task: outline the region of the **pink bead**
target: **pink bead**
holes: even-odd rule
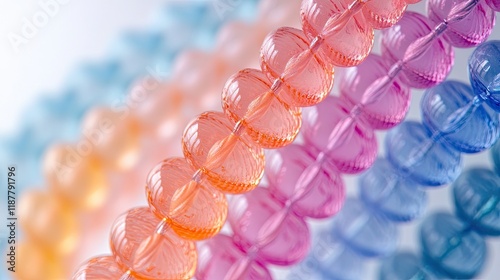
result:
[[[495,22],[495,12],[482,1],[480,1],[467,16],[459,21],[449,23],[444,35],[446,40],[453,46],[462,48],[475,46],[485,41],[491,33]],[[438,24],[448,17],[452,13],[452,9],[462,2],[461,0],[430,0],[428,3],[428,11],[429,17],[434,23]]]
[[[293,144],[284,148],[273,151],[267,156],[266,175],[268,179],[270,192],[279,200],[284,203],[290,200],[296,193],[294,189],[299,177],[305,170],[308,165],[311,165],[314,160],[313,155],[307,151],[306,147]],[[323,218],[332,216],[339,211],[343,204],[345,197],[345,189],[342,179],[337,172],[328,167],[325,162],[325,167],[322,172],[318,175],[318,179],[313,181],[314,185],[309,192],[297,201],[293,203],[292,207],[295,213],[301,216],[306,216],[314,218]]]
[[[248,133],[252,138],[256,142],[265,148],[276,148],[284,146],[292,142],[298,133],[301,125],[301,112],[300,108],[292,107],[285,103],[273,94],[270,104],[263,114],[259,114],[256,119],[246,124],[248,129]],[[264,94],[270,91],[271,85],[265,74],[258,70],[250,69],[244,69],[231,77],[226,84],[223,90],[222,97],[222,106],[226,115],[235,123],[241,120],[245,117],[252,102]]]
[[[197,259],[197,254],[194,242],[184,240],[179,237],[159,219],[146,207],[131,209],[119,217],[115,222],[112,227],[110,239],[111,249],[116,260],[119,264],[130,269],[133,273],[139,277],[151,279],[183,279],[192,277],[195,270]]]
[[[199,262],[196,274],[196,280],[203,280],[222,279],[220,280],[231,279],[228,274],[238,261],[242,260],[246,256],[244,252],[240,250],[228,235],[219,234],[200,247],[199,253]],[[273,279],[266,267],[254,261],[250,261],[245,272],[239,279],[252,280],[270,280]]]
[[[364,9],[363,7],[363,12],[366,18],[374,28],[378,29],[387,28],[395,24],[402,16],[405,10],[406,10],[407,4],[405,0],[371,0],[366,3]]]
[[[363,106],[363,115],[373,129],[388,129],[398,124],[404,119],[410,104],[410,94],[408,86],[402,83],[398,79],[394,79],[388,86],[383,88],[383,92],[378,95],[377,101]],[[371,54],[367,58],[361,65],[347,69],[340,79],[340,90],[341,98],[349,101],[352,105],[361,103],[364,95],[369,87],[378,79],[385,77],[389,71],[389,65],[380,56]]]
[[[491,8],[497,12],[500,12],[500,0],[486,0],[486,2]]]
[[[303,113],[303,128],[302,130],[306,144],[320,151],[326,151],[328,146],[332,145],[332,141],[336,142],[333,148],[327,153],[329,157],[335,165],[341,172],[348,173],[358,173],[370,167],[376,158],[378,148],[376,138],[371,128],[364,123],[359,121],[353,122],[348,121],[353,119],[348,117],[352,107],[343,100],[333,96],[329,96],[325,101],[315,107],[307,108]],[[344,133],[338,134],[332,138],[332,133],[340,127],[345,127]]]
[[[319,56],[330,65],[345,66],[353,66],[359,64],[370,52],[373,45],[374,31],[363,14],[359,13],[352,17],[347,17],[347,23],[340,30],[333,35],[328,37],[319,51]],[[308,39],[312,40],[322,32],[325,25],[330,17],[341,15],[353,1],[349,0],[302,0],[301,14],[303,29]]]
[[[433,41],[426,49],[422,56],[406,63],[403,67],[402,74],[398,76],[408,85],[415,88],[429,88],[443,81],[448,75],[453,64],[453,49],[447,42],[439,38]],[[411,53],[405,53],[409,46],[421,37],[430,33],[433,25],[429,19],[417,13],[407,11],[400,21],[391,28],[383,30],[382,45],[383,58],[387,60],[391,64],[403,59],[406,56],[411,56]]]
[[[211,237],[219,232],[226,220],[228,204],[225,195],[210,184],[205,178],[201,178],[198,183],[193,179],[195,171],[184,158],[169,158],[160,163],[153,168],[149,174],[146,187],[148,201],[152,210],[161,217],[165,217],[168,223],[177,234],[182,237],[189,240],[196,240],[205,239]]]
[[[278,265],[282,265],[286,266],[296,263],[304,258],[308,253],[310,246],[310,233],[307,225],[305,221],[291,212],[286,214],[277,230],[273,235],[272,241],[266,243],[261,248],[257,248],[256,244],[263,241],[258,237],[267,236],[266,232],[270,230],[266,222],[280,214],[284,206],[273,198],[267,188],[260,187],[255,190],[244,195],[237,196],[230,202],[229,221],[234,233],[234,240],[244,251],[248,252],[251,250],[259,249],[257,253],[260,261]]]
[[[277,94],[288,104],[301,107],[314,105],[322,101],[330,91],[333,84],[333,68],[326,65],[320,57],[313,55],[309,48],[310,43],[301,30],[287,27],[284,27],[279,29],[267,36],[261,48],[261,67],[264,73],[266,73],[270,81],[273,82],[278,79],[283,78],[283,85]]]
[[[239,136],[231,133],[235,125],[221,112],[207,112],[200,115],[187,126],[182,139],[184,154],[186,158],[195,169],[201,169],[209,177],[209,181],[216,187],[224,192],[235,193],[240,193],[249,191],[256,187],[262,177],[265,163],[263,149],[258,146],[248,135],[244,133]]]
[[[120,278],[127,273],[115,262],[114,257],[110,256],[102,256],[93,258],[85,262],[77,271],[73,276],[72,280],[111,280],[122,279]]]

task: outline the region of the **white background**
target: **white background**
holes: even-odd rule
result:
[[[10,33],[20,34],[23,24],[23,18],[31,19],[41,8],[36,0],[18,0],[14,1],[2,0],[0,4],[0,67],[2,83],[0,105],[0,135],[12,133],[19,124],[27,106],[42,94],[55,94],[61,89],[67,76],[80,62],[102,58],[121,31],[133,28],[140,29],[148,24],[153,13],[162,6],[165,0],[151,0],[147,1],[133,0],[124,1],[116,0],[101,1],[97,0],[69,0],[67,4],[61,7],[58,13],[25,44],[20,47],[18,53],[14,50],[8,39]],[[498,279],[500,275],[500,268],[492,262],[500,263],[500,240],[489,240],[490,255],[489,262],[481,278],[486,279]],[[448,188],[444,187],[431,191],[428,212],[436,210],[451,210],[451,202]],[[413,250],[418,250],[417,235],[417,222],[402,227],[401,238],[401,247]],[[467,82],[466,69],[466,60],[471,50],[457,50],[456,62],[450,77]],[[491,163],[487,153],[466,157],[466,166],[480,165],[490,167]],[[412,105],[408,118],[419,119],[419,100],[422,92],[414,92]],[[347,186],[350,194],[355,194],[354,178],[349,178]],[[424,11],[425,5],[421,3],[411,7],[412,10]],[[500,28],[496,27],[491,38],[500,39]],[[370,278],[374,277],[373,264],[370,269]]]

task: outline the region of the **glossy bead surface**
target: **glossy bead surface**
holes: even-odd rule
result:
[[[201,280],[224,279],[228,279],[228,274],[232,267],[240,260],[246,257],[245,253],[239,249],[229,236],[223,234],[219,234],[210,240],[200,248],[199,259],[199,263],[196,274],[196,279]],[[250,261],[250,263],[244,274],[240,276],[240,279],[257,280],[271,280],[272,278],[271,274],[265,266],[254,261]]]
[[[206,112],[198,117],[189,124],[184,133],[182,141],[184,155],[193,167],[197,169],[203,168],[202,171],[209,177],[209,181],[216,187],[224,192],[235,193],[242,193],[250,191],[256,187],[263,173],[265,161],[263,151],[248,135],[244,134],[237,136],[232,133],[233,125],[222,112]]]
[[[309,48],[309,41],[305,36],[302,31],[294,28],[283,27],[268,35],[262,45],[261,50],[261,66],[262,70],[267,76],[271,83],[278,79],[282,78],[282,85],[276,94],[284,101],[293,106],[312,106],[322,101],[329,93],[333,84],[333,68],[327,67],[319,57],[312,54]]]
[[[499,115],[486,105],[472,105],[474,94],[471,87],[463,83],[454,81],[446,81],[441,84],[426,91],[421,102],[421,108],[423,123],[433,134],[440,133],[446,141],[452,145],[458,151],[469,153],[476,153],[491,147],[497,140],[500,132],[499,125]],[[454,125],[460,118],[465,122],[461,125]],[[475,110],[471,111],[472,106],[478,106]]]
[[[43,162],[43,169],[49,188],[69,202],[76,206],[83,208],[96,208],[103,204],[106,197],[108,188],[102,164],[93,154],[85,154],[80,146],[66,145],[61,144],[50,148],[45,154]]]
[[[403,67],[401,78],[403,82],[415,88],[429,88],[443,81],[447,76],[453,64],[453,48],[445,41],[439,38],[433,41],[425,51],[422,56],[406,63]],[[430,33],[432,24],[429,19],[417,13],[411,12],[406,12],[400,21],[392,27],[382,31],[383,35],[381,45],[383,57],[393,64],[411,54],[406,52],[410,45],[418,39]]]
[[[351,107],[343,100],[333,96],[329,96],[324,102],[313,107],[303,110],[303,126],[302,131],[306,145],[314,147],[319,151],[325,151],[330,159],[337,167],[341,171],[347,173],[358,173],[370,167],[376,158],[377,150],[377,144],[375,136],[372,129],[367,125],[358,120],[354,121],[349,124],[345,124],[351,118],[349,114]],[[346,126],[344,133],[338,134],[332,138],[332,133],[342,127]],[[332,141],[335,141],[334,148],[327,151],[327,147],[332,146]]]
[[[353,250],[362,255],[369,256],[382,256],[392,253],[396,248],[397,233],[395,225],[386,218],[377,214],[366,207],[359,199],[349,198],[340,212],[334,218],[332,224],[332,234],[336,234],[343,242]]]
[[[111,280],[120,279],[125,273],[115,261],[112,256],[99,256],[91,259],[82,264],[77,271],[73,276],[72,280]]]
[[[110,242],[111,250],[118,264],[129,269],[140,278],[157,279],[183,279],[192,277],[194,275],[197,262],[197,254],[194,242],[184,240],[178,236],[164,223],[159,219],[146,207],[132,209],[118,217],[111,229]]]
[[[408,86],[395,79],[390,83],[390,86],[383,89],[383,93],[376,93],[378,98],[374,100],[375,97],[369,97],[365,96],[368,89],[373,83],[387,75],[390,67],[382,57],[374,54],[370,54],[363,63],[355,67],[346,69],[340,80],[340,92],[341,98],[348,100],[353,106],[361,103],[368,98],[368,104],[364,104],[362,114],[373,129],[388,129],[400,123],[405,117],[410,105],[410,94]]]
[[[293,144],[284,148],[274,151],[267,155],[266,174],[269,184],[269,189],[273,196],[283,203],[291,200],[296,193],[295,187],[299,177],[314,160],[314,155],[307,151],[306,147]],[[336,171],[330,167],[325,166],[313,182],[314,185],[307,194],[298,200],[293,202],[292,210],[300,216],[306,216],[314,218],[323,218],[331,216],[338,212],[342,207],[345,196],[345,187],[342,179]]]
[[[496,41],[487,42],[477,47],[469,58],[468,67],[469,65],[469,76],[474,93],[486,101],[496,112],[500,112],[500,41]]]
[[[367,2],[363,8],[363,12],[367,20],[374,28],[378,29],[387,28],[393,25],[399,21],[406,9],[407,5],[406,0],[373,0]]]
[[[495,23],[495,13],[484,1],[480,1],[465,18],[458,21],[449,23],[444,35],[447,41],[453,46],[463,48],[471,47],[479,44],[485,41],[490,35]],[[428,11],[429,19],[436,24],[438,24],[449,17],[453,9],[462,2],[458,0],[432,0],[428,2]]]
[[[486,256],[486,247],[484,238],[477,233],[467,229],[468,225],[449,214],[445,213],[436,213],[426,218],[421,226],[420,236],[423,253],[430,263],[446,273],[450,277],[471,279],[480,271],[484,264]]]
[[[438,186],[452,182],[457,178],[461,171],[461,154],[448,146],[447,143],[435,142],[431,139],[429,133],[422,124],[411,121],[406,121],[388,132],[385,143],[387,154],[387,158],[397,171],[403,174],[408,174],[409,178],[421,185],[426,186]]]
[[[268,98],[264,99],[263,95],[271,91],[271,84],[265,74],[258,70],[252,69],[244,69],[232,76],[225,85],[222,95],[222,106],[226,115],[235,123],[252,113],[248,111],[250,107],[259,106],[256,102],[263,102],[263,100],[269,100],[268,104],[259,105],[266,108],[262,112],[251,118],[251,121],[244,123],[247,127],[247,132],[256,143],[265,148],[278,148],[286,145],[292,142],[298,133],[301,123],[301,112],[299,108],[289,106],[273,94]]]
[[[456,209],[461,218],[467,221],[473,225],[474,229],[485,235],[500,235],[500,179],[497,174],[487,169],[478,168],[464,171],[452,185]]]
[[[234,233],[234,240],[236,244],[247,252],[251,248],[255,249],[258,242],[262,242],[261,237],[270,229],[266,227],[266,222],[274,217],[280,211],[282,211],[283,205],[273,199],[270,192],[267,188],[260,187],[255,190],[247,194],[235,197],[230,203],[229,221]],[[306,222],[292,213],[288,213],[283,218],[282,222],[274,233],[270,242],[264,242],[263,248],[257,248],[258,259],[263,262],[286,266],[296,263],[304,258],[309,250],[310,246],[310,233]]]
[[[169,158],[155,166],[150,172],[147,180],[146,191],[149,204],[155,213],[162,217],[166,218],[168,223],[177,234],[182,237],[189,240],[196,240],[208,238],[218,233],[226,220],[228,204],[225,195],[211,185],[207,180],[202,178],[198,184],[193,178],[195,171],[184,158]]]
[[[347,18],[345,25],[332,35],[327,37],[324,43],[319,49],[318,55],[330,65],[344,66],[353,66],[359,64],[370,52],[373,45],[374,31],[363,14],[358,12],[355,16]],[[307,0],[302,2],[301,13],[302,24],[304,32],[311,41],[323,32],[324,27],[330,17],[335,16],[339,16],[347,10],[352,1],[348,0],[335,1],[329,0]],[[339,25],[344,24],[339,22]]]
[[[421,215],[427,205],[427,199],[426,192],[420,189],[420,186],[414,182],[398,175],[397,172],[385,158],[378,158],[372,167],[360,177],[358,183],[361,199],[369,206],[382,213],[390,219],[397,221],[406,221],[411,220]]]

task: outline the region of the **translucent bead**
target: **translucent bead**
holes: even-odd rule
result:
[[[139,153],[139,123],[127,112],[117,112],[110,108],[102,107],[92,109],[86,116],[82,124],[83,137],[77,145],[87,144],[91,150],[95,150],[97,154],[104,164],[110,167],[120,169],[129,169],[136,163]]]
[[[494,171],[498,174],[500,175],[500,141],[496,141],[498,142],[495,144],[491,150],[491,156],[493,163]]]
[[[462,222],[452,215],[444,213],[436,213],[425,219],[422,225],[420,234],[423,253],[427,258],[430,263],[446,273],[448,277],[457,278],[471,279],[480,271],[484,264],[486,256],[486,245],[484,239],[477,233],[468,229],[468,225]]]
[[[474,93],[486,101],[495,111],[500,112],[500,61],[498,58],[500,55],[500,41],[489,41],[477,47],[469,58],[468,67],[469,65],[469,76]]]
[[[395,224],[391,222],[386,218],[373,212],[368,208],[358,199],[349,198],[340,212],[334,218],[332,224],[332,230],[348,247],[362,255],[369,256],[380,256],[392,253],[396,248],[397,232]]]
[[[495,12],[485,4],[483,0],[479,2],[466,17],[460,20],[448,23],[447,28],[444,34],[446,40],[452,45],[456,47],[465,48],[471,47],[479,44],[485,41],[491,33],[495,22]],[[449,18],[453,11],[461,1],[459,0],[432,0],[428,2],[428,11],[429,19],[436,24],[438,24]]]
[[[438,38],[433,40],[430,45],[425,47],[424,53],[419,57],[405,63],[402,70],[404,74],[400,76],[405,84],[415,88],[429,88],[443,81],[447,76],[453,64],[453,48],[444,40]],[[411,56],[413,54],[407,51],[412,43],[416,42],[421,37],[427,35],[431,32],[431,21],[422,15],[412,12],[406,12],[400,21],[391,28],[383,30],[382,42],[381,45],[383,57],[392,64]],[[416,47],[415,52],[421,49]],[[422,45],[422,40],[417,42]]]
[[[316,148],[317,150],[326,152],[329,157],[340,171],[346,173],[358,173],[370,167],[376,158],[378,148],[375,135],[370,127],[358,120],[353,120],[349,113],[352,107],[346,101],[330,95],[326,100],[319,105],[303,110],[303,126],[302,131],[306,144]]]
[[[208,176],[208,180],[216,187],[224,192],[235,193],[242,193],[247,192],[255,188],[259,182],[264,170],[265,161],[263,151],[246,133],[238,136],[232,133],[233,129],[233,124],[222,112],[207,112],[200,115],[188,125],[184,133],[182,140],[184,155],[191,165],[197,169],[201,169]]]
[[[149,204],[152,210],[158,215],[166,218],[168,223],[177,234],[182,237],[189,240],[197,240],[211,237],[219,232],[226,220],[228,204],[225,195],[211,185],[207,180],[203,178],[198,182],[193,179],[195,171],[184,158],[171,158],[165,160],[154,167],[150,172],[147,180],[146,191]]]
[[[42,246],[35,241],[24,240],[22,241],[16,242],[16,256],[17,258],[15,268],[15,273],[11,273],[8,271],[12,278],[5,278],[8,279],[30,280],[61,279],[66,279],[67,272],[63,261],[60,256],[55,255],[53,251]],[[7,270],[6,266],[8,263],[3,264],[3,269]],[[1,249],[6,255],[5,247]]]
[[[366,2],[364,9],[363,7],[363,12],[368,22],[376,29],[380,29],[387,28],[393,25],[399,21],[406,9],[407,5],[405,0],[374,0]]]
[[[275,31],[267,36],[261,48],[261,66],[262,70],[267,76],[270,81],[274,81],[278,79],[282,79],[283,86],[275,93],[285,102],[293,106],[312,106],[322,101],[329,93],[333,84],[333,68],[327,67],[319,56],[314,55],[309,48],[309,40],[305,36],[301,30],[287,27],[283,27]]]
[[[26,191],[21,198],[19,205],[19,212],[18,212],[20,224],[26,236],[40,245],[49,248],[53,251],[64,255],[73,252],[77,244],[79,235],[76,213],[68,205],[61,202],[57,197],[46,192],[33,190],[31,191]]]
[[[364,203],[379,211],[392,220],[399,221],[406,221],[414,219],[422,214],[427,204],[427,199],[426,192],[420,189],[418,185],[404,177],[400,177],[386,159],[378,158],[372,167],[360,177],[358,184],[360,191],[360,196]]]
[[[198,265],[196,275],[196,279],[201,280],[224,279],[230,280],[228,277],[228,273],[235,264],[240,260],[246,257],[245,253],[241,251],[228,235],[220,234],[211,239],[200,248],[199,253]],[[240,279],[257,280],[271,280],[272,278],[271,274],[265,266],[255,261],[250,261],[244,274],[240,275]]]
[[[250,69],[245,69],[232,76],[225,85],[222,95],[222,106],[226,115],[235,123],[242,119],[249,114],[249,108],[254,106],[259,102],[258,98],[262,98],[266,94],[271,94],[268,104],[263,105],[265,109],[262,114],[258,114],[249,121],[244,124],[247,128],[247,132],[252,138],[256,142],[264,148],[278,148],[287,145],[293,141],[298,133],[301,123],[301,109],[289,106],[275,95],[270,93],[271,84],[263,72],[258,70]]]
[[[306,222],[292,213],[286,214],[274,235],[271,241],[264,244],[260,248],[256,245],[261,242],[260,236],[269,229],[265,225],[268,220],[281,211],[283,205],[275,200],[267,188],[260,187],[255,190],[244,195],[235,197],[230,203],[229,221],[234,233],[234,240],[237,245],[247,252],[258,249],[257,255],[261,262],[287,266],[298,262],[306,256],[310,247],[310,233]]]
[[[411,279],[428,280],[435,279],[423,268],[419,258],[413,254],[408,252],[399,252],[383,260],[380,270],[379,279],[382,280],[390,280]]]
[[[374,84],[377,80],[386,77],[389,71],[389,66],[383,58],[374,54],[370,54],[363,63],[355,67],[348,68],[340,78],[340,94],[342,98],[348,101],[353,105],[362,103],[367,98],[371,101],[363,105],[363,115],[372,128],[377,129],[388,129],[400,123],[405,117],[410,105],[410,94],[408,86],[402,83],[397,79],[393,79],[388,87],[383,87],[383,93],[375,93],[378,97],[367,97],[366,93],[369,87]]]
[[[474,95],[471,87],[460,82],[452,81],[446,81],[441,84],[426,91],[422,99],[421,103],[423,123],[433,134],[437,133],[441,133],[444,139],[459,151],[467,153],[476,153],[491,147],[496,141],[500,133],[499,124],[499,115],[489,107],[473,103]],[[463,119],[463,124],[457,124]]]
[[[197,262],[197,254],[194,242],[184,240],[179,237],[163,222],[159,219],[146,207],[132,209],[121,215],[114,223],[111,230],[110,242],[110,246],[114,256],[118,264],[131,270],[133,275],[139,278],[158,279],[184,279],[192,277],[194,274]]]
[[[314,160],[314,154],[308,152],[306,147],[293,144],[284,148],[271,152],[267,157],[266,174],[269,184],[269,190],[275,197],[283,203],[291,200],[297,192],[294,188],[299,177]],[[297,215],[317,218],[323,218],[332,216],[339,211],[343,204],[345,196],[345,187],[342,179],[334,169],[325,166],[319,174],[317,179],[313,181],[313,186],[308,193],[293,203],[292,208]]]
[[[361,12],[351,17],[347,17],[345,22],[338,22],[338,25],[346,24],[332,35],[328,37],[320,48],[318,54],[328,65],[347,66],[359,65],[370,52],[373,46],[374,32],[368,21]],[[349,0],[332,1],[330,0],[306,0],[302,1],[301,14],[302,24],[304,32],[311,41],[321,33],[329,18],[336,16],[338,17],[346,11],[348,7],[353,1]]]
[[[86,154],[86,150],[79,145],[69,145],[62,144],[50,147],[44,156],[43,165],[43,171],[49,187],[68,202],[75,206],[83,208],[96,208],[103,204],[106,197],[108,188],[102,164],[93,154]]]
[[[321,267],[319,262],[311,256],[309,256],[299,264],[290,268],[290,271],[286,278],[288,280],[294,280],[315,279],[328,279],[329,275],[324,272]]]
[[[389,162],[401,173],[407,174],[410,179],[423,186],[438,186],[452,182],[457,178],[461,171],[461,157],[460,153],[450,148],[446,143],[436,142],[431,137],[429,132],[419,123],[411,121],[406,121],[388,132],[385,145]]]
[[[500,178],[493,172],[487,169],[478,168],[465,171],[459,177],[453,184],[453,191],[456,209],[461,218],[472,224],[474,228],[483,234],[490,235],[500,235]]]
[[[497,12],[500,12],[500,0],[486,0],[486,2],[491,8]]]
[[[77,271],[73,276],[72,280],[109,280],[122,279],[120,278],[127,273],[115,262],[114,257],[110,256],[99,256],[91,259],[82,264]],[[133,277],[128,279],[134,279]]]

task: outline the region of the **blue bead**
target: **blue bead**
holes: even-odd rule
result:
[[[500,176],[500,141],[497,141],[497,142],[493,147],[490,152],[491,152],[491,155],[494,167],[496,174]]]
[[[378,158],[372,167],[360,177],[358,184],[360,191],[360,196],[363,202],[371,208],[382,213],[390,219],[396,221],[409,221],[419,216],[425,208],[427,201],[426,192],[419,188],[419,185],[412,181],[397,174],[393,167],[386,159]]]
[[[427,260],[431,265],[452,278],[471,278],[480,272],[484,264],[486,256],[486,246],[484,238],[476,232],[471,230],[469,226],[451,214],[445,213],[436,213],[426,218],[421,226],[420,236],[421,240],[423,253]]]
[[[332,234],[342,240],[352,250],[362,255],[369,256],[380,256],[390,254],[395,250],[397,237],[397,232],[395,224],[382,215],[376,213],[367,208],[359,199],[349,198],[340,212],[334,218],[332,224]]]
[[[473,225],[474,229],[484,234],[491,235],[500,235],[500,178],[491,170],[480,168],[464,171],[452,185],[456,209],[461,218]]]
[[[401,279],[427,280],[434,279],[430,273],[423,267],[421,262],[419,258],[413,254],[408,252],[399,252],[383,260],[380,268],[379,277],[380,280],[403,280]]]
[[[290,273],[286,277],[287,280],[297,280],[312,279],[323,280],[332,279],[330,275],[324,273],[320,268],[321,264],[317,260],[312,257],[308,257],[298,265],[291,269]]]
[[[497,141],[499,134],[499,117],[498,113],[491,109],[489,106],[471,102],[474,98],[474,94],[471,87],[463,83],[455,81],[447,81],[426,91],[421,102],[422,117],[424,126],[433,134],[440,133],[445,140],[453,146],[456,150],[467,153],[476,153],[491,147]]]
[[[448,146],[447,143],[435,142],[431,137],[430,133],[422,124],[412,121],[406,121],[395,128],[389,131],[386,137],[385,142],[388,160],[396,169],[399,173],[403,174],[419,184],[425,186],[438,186],[452,182],[457,178],[461,171],[461,154]]]
[[[487,102],[495,111],[500,112],[500,41],[490,41],[480,45],[475,49],[468,62],[469,68],[469,77],[475,94],[479,96]]]

